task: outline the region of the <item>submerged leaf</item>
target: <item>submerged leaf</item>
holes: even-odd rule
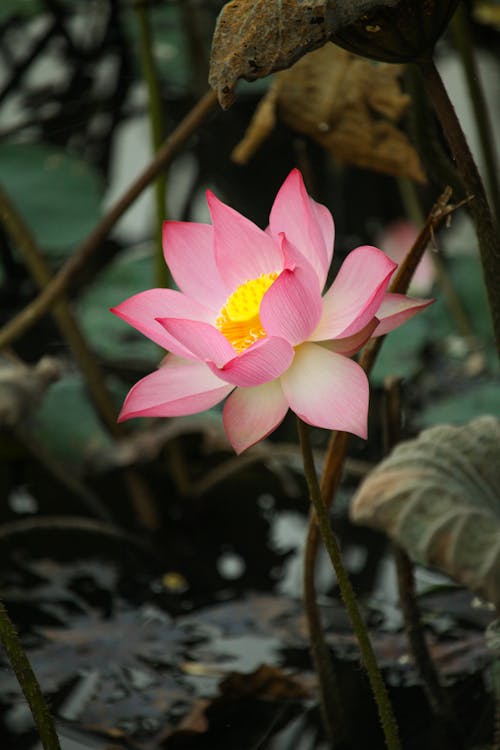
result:
[[[436,567],[490,601],[498,608],[500,604],[500,421],[491,416],[484,416],[460,427],[443,425],[424,430],[416,440],[401,443],[365,480],[355,497],[352,509],[353,521],[383,530],[403,547],[416,562]]]

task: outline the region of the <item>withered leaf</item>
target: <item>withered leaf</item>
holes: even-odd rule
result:
[[[234,0],[225,5],[219,17],[214,34],[209,82],[218,95],[222,107],[227,108],[233,100],[235,84],[240,77],[250,81],[289,67],[305,53],[319,47],[330,40],[351,51],[373,59],[395,63],[413,60],[430,51],[445,28],[459,0],[350,0]]]
[[[354,500],[352,513],[353,521],[382,529],[401,545],[416,562],[436,567],[494,604],[498,610],[500,603],[500,421],[493,417],[484,416],[460,427],[442,425],[425,430],[416,440],[401,443],[363,482]]]
[[[423,183],[425,176],[418,155],[403,131],[398,128],[398,123],[410,103],[409,97],[401,91],[398,78],[401,73],[401,66],[385,64],[376,65],[332,45],[328,44],[306,55],[289,70],[279,73],[269,92],[262,100],[244,138],[233,152],[233,159],[239,163],[245,163],[273,128],[277,118],[296,131],[308,135],[325,148],[338,161],[396,176],[404,176]]]
[[[239,77],[251,81],[265,76],[272,72],[286,68],[308,51],[319,47],[328,40],[328,30],[325,15],[325,0],[309,0],[305,2],[298,0],[233,0],[224,7],[218,19],[213,38],[209,82],[216,92],[223,108],[229,107],[234,98],[234,88]]]
[[[228,694],[232,696],[258,698],[262,700],[275,700],[299,698],[310,698],[310,690],[295,677],[288,675],[281,669],[273,665],[263,664],[251,673],[232,672],[221,682],[220,687],[222,694]]]

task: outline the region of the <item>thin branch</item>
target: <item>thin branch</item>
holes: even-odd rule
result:
[[[52,310],[55,320],[63,336],[67,342],[82,372],[101,419],[113,436],[121,434],[116,422],[117,412],[105,382],[103,374],[66,300],[62,296]],[[51,281],[52,275],[48,264],[32,233],[8,196],[0,185],[0,218],[23,260],[28,270],[38,287],[43,290]]]
[[[211,90],[203,96],[172,133],[168,136],[158,154],[102,219],[73,255],[53,278],[38,297],[27,306],[0,331],[0,350],[19,337],[39,320],[61,296],[70,291],[76,280],[93,255],[97,253],[106,237],[119,219],[144,190],[173,159],[191,135],[198,129],[215,107],[217,100],[215,93]]]

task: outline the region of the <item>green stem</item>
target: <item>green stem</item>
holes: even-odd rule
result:
[[[307,622],[311,654],[318,680],[319,686],[320,705],[324,726],[329,739],[338,741],[346,738],[346,722],[341,697],[340,684],[325,636],[322,624],[320,611],[317,604],[314,578],[315,574],[316,546],[314,540],[310,537],[318,534],[318,528],[314,520],[314,511],[312,508],[306,541],[303,572],[303,599]]]
[[[451,27],[455,45],[460,56],[471,101],[476,121],[486,176],[490,196],[496,219],[497,225],[500,225],[500,188],[498,176],[498,164],[496,156],[490,118],[488,111],[471,40],[470,27],[464,3],[460,3],[452,21]]]
[[[135,7],[139,25],[139,34],[141,65],[148,92],[149,114],[153,152],[156,154],[160,148],[164,138],[164,125],[159,82],[153,52],[153,40],[148,12],[145,0],[136,0]],[[167,185],[166,170],[157,175],[155,182],[156,231],[155,274],[156,284],[161,287],[171,286],[171,278],[164,260],[162,245],[162,228],[166,210],[166,189]]]
[[[311,501],[313,505],[316,519],[324,544],[333,565],[342,597],[361,651],[363,661],[377,706],[380,720],[384,734],[387,748],[391,750],[401,750],[397,725],[392,709],[387,691],[380,672],[367,629],[357,603],[354,591],[343,563],[338,543],[331,527],[330,517],[327,507],[323,501],[314,463],[307,425],[298,418],[297,422],[299,438],[302,451],[305,474]]]
[[[328,655],[326,643],[322,627],[320,614],[316,599],[315,578],[315,567],[320,541],[318,527],[312,516],[309,523],[304,560],[304,597],[305,609],[311,640],[311,648],[315,665],[321,665],[318,674],[322,696],[331,690],[328,685],[333,671],[322,665]],[[390,288],[391,293],[405,293],[415,270],[434,232],[442,221],[456,208],[448,205],[451,192],[447,188],[435,204],[411,251],[400,266]],[[331,437],[327,451],[321,485],[321,495],[326,508],[330,507],[340,480],[343,465],[347,450],[348,434],[344,432],[334,432]],[[373,338],[365,347],[358,362],[368,375],[373,367],[385,337]]]
[[[44,750],[60,750],[60,746],[53,722],[39,684],[32,669],[31,665],[21,644],[17,633],[2,602],[0,600],[0,640],[31,711]]]
[[[416,595],[416,590],[413,564],[403,548],[394,543],[393,551],[396,568],[400,606],[403,614],[406,634],[417,672],[421,680],[423,688],[433,712],[440,720],[445,731],[442,741],[443,750],[464,750],[463,738],[446,691],[442,688],[437,670],[427,645]],[[402,406],[401,383],[399,378],[391,376],[385,379],[384,386],[385,393],[383,426],[384,438],[384,453],[388,454],[401,439],[401,422]]]
[[[487,290],[497,348],[500,358],[500,236],[496,231],[483,184],[455,111],[434,62],[431,58],[424,58],[417,63],[425,82],[467,193],[471,197],[470,210],[478,238],[484,278]]]

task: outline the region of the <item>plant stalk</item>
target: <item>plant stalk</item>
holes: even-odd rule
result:
[[[156,154],[160,148],[164,137],[164,122],[160,91],[159,79],[153,53],[153,40],[148,9],[144,0],[135,0],[135,9],[139,26],[139,37],[142,72],[147,86],[149,107],[149,115],[153,153]],[[162,244],[162,229],[166,211],[166,196],[167,182],[166,169],[156,176],[155,185],[156,229],[155,264],[155,276],[157,287],[170,287],[172,280],[164,259]]]
[[[320,542],[320,535],[313,512],[311,514],[306,541],[304,557],[304,597],[305,609],[311,641],[311,648],[314,664],[320,666],[318,673],[321,695],[335,694],[331,687],[332,679],[332,670],[323,665],[328,655],[328,651],[322,627],[321,618],[316,599],[315,574],[316,563]],[[399,268],[391,285],[389,292],[404,293],[407,289],[413,274],[435,230],[441,222],[455,210],[456,206],[448,205],[452,189],[446,188],[433,207],[413,247]],[[340,479],[347,451],[348,434],[344,432],[334,432],[329,441],[321,484],[321,493],[326,509],[332,504]],[[372,338],[364,348],[359,362],[368,375],[374,365],[385,337]]]
[[[487,291],[498,354],[500,358],[500,234],[496,232],[492,216],[483,184],[457,116],[440,75],[432,58],[423,58],[416,63],[422,74],[435,109],[446,137],[467,194],[470,198],[470,210],[478,238],[484,278]]]
[[[188,139],[200,126],[214,109],[217,103],[216,94],[210,89],[195,105],[171,134],[165,140],[155,157],[102,218],[69,259],[38,296],[0,330],[0,350],[10,344],[38,321],[62,295],[71,291],[80,273],[85,267],[91,257],[99,251],[102,243],[116,223],[126,211],[156,177],[174,158]]]
[[[0,640],[28,704],[34,720],[44,750],[61,750],[54,724],[38,682],[12,622],[9,617],[4,605],[0,600]]]
[[[363,661],[377,706],[381,724],[388,750],[401,750],[398,729],[389,698],[373,649],[366,626],[358,606],[354,591],[343,563],[338,543],[332,529],[328,509],[323,501],[314,463],[313,455],[309,438],[309,427],[298,418],[297,422],[299,438],[302,451],[305,475],[308,486],[311,501],[314,508],[315,518],[325,546],[335,571],[342,598],[353,627],[361,652]]]
[[[445,734],[443,741],[449,750],[463,750],[464,746],[462,736],[447,694],[441,685],[438,672],[429,650],[422,625],[420,610],[417,599],[413,564],[403,547],[394,543],[393,552],[396,569],[400,605],[403,615],[406,635],[415,666],[421,680],[423,689],[433,713],[441,721]],[[385,398],[384,417],[384,451],[387,456],[401,438],[401,414],[402,410],[401,381],[396,377],[387,377],[384,383]]]
[[[462,62],[467,86],[476,122],[489,192],[495,216],[497,226],[500,226],[500,202],[499,165],[495,149],[490,116],[488,110],[471,39],[471,32],[465,5],[461,1],[452,20],[451,27],[454,42]]]

